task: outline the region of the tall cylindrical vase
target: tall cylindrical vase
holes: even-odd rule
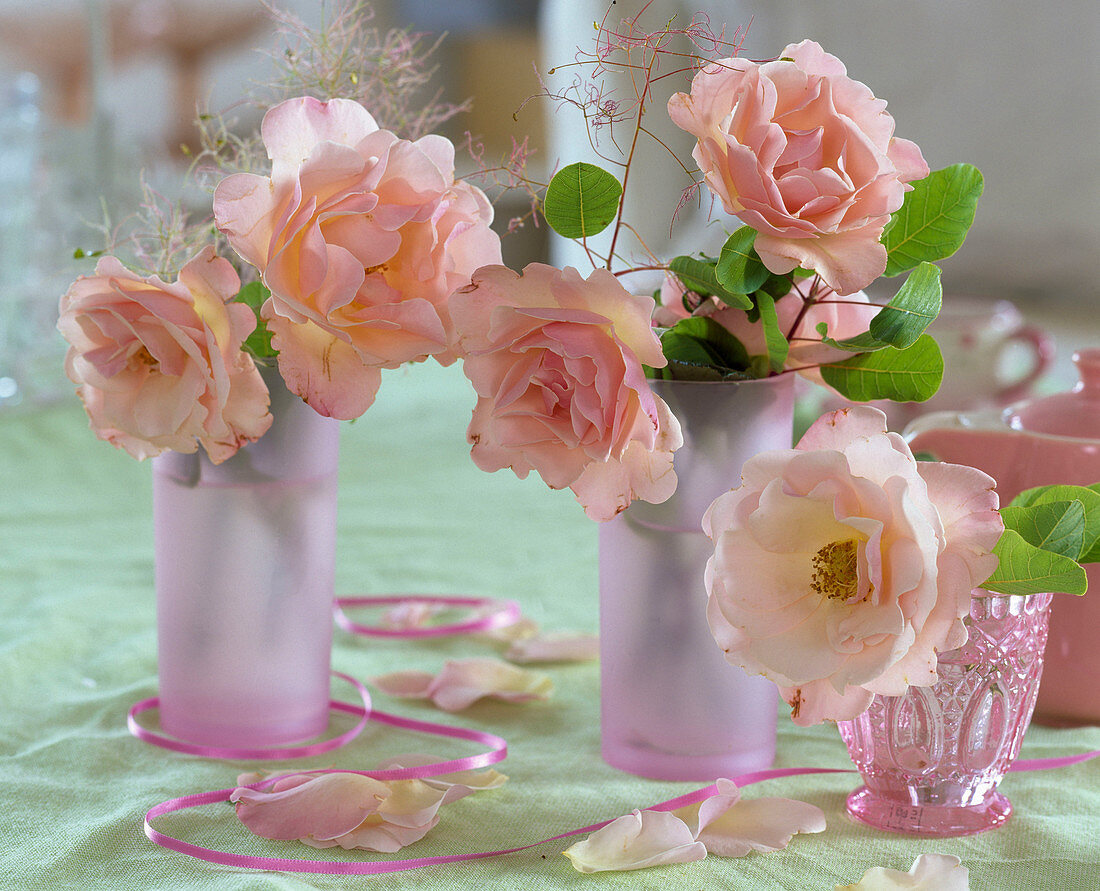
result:
[[[679,487],[672,498],[659,506],[637,501],[613,520],[600,526],[601,747],[604,759],[612,766],[638,775],[667,780],[707,780],[767,767],[774,758],[778,697],[775,685],[727,663],[706,622],[705,564],[714,547],[701,528],[702,515],[716,496],[739,485],[742,462],[761,451],[792,446],[793,379],[787,375],[746,382],[652,381],[654,392],[667,402],[681,423],[685,442],[674,458]]]
[[[322,733],[328,725],[339,422],[317,415],[271,375],[273,425],[263,437],[218,466],[203,454],[166,453],[153,460],[160,719],[163,730],[187,742],[226,747],[265,747],[299,741]]]
[[[900,697],[875,696],[869,709],[853,721],[839,722],[839,731],[865,784],[848,797],[847,809],[851,817],[875,827],[901,833],[928,836],[954,836],[981,832],[1002,825],[1012,812],[1011,804],[996,788],[1017,756],[1036,701],[1042,670],[1052,595],[1013,596],[990,594],[976,589],[966,621],[969,637],[962,648],[938,654],[939,681],[931,687],[912,687]]]

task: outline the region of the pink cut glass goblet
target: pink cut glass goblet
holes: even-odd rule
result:
[[[847,799],[847,811],[854,819],[874,827],[900,833],[940,837],[973,834],[1001,826],[1012,813],[1011,803],[996,788],[1017,756],[1036,701],[1042,669],[1052,595],[1010,596],[975,590],[967,623],[970,638],[963,647],[938,655],[939,680],[933,687],[912,687],[901,697],[876,696],[868,710],[852,721],[839,722],[838,727],[864,783]]]

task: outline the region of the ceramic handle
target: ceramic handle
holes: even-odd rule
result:
[[[1030,347],[1032,354],[1032,365],[1024,375],[1017,380],[1007,384],[997,392],[996,399],[1001,404],[1010,403],[1022,398],[1027,394],[1033,384],[1051,365],[1055,351],[1055,345],[1052,336],[1046,331],[1033,325],[1024,325],[1006,336],[1002,344],[1002,350],[1013,342],[1021,342]]]

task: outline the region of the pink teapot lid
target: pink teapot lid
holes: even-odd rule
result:
[[[1100,349],[1084,349],[1074,353],[1073,360],[1077,367],[1080,379],[1071,391],[1040,398],[1020,404],[1011,409],[1007,419],[1010,426],[1023,431],[1084,439],[1100,440]]]

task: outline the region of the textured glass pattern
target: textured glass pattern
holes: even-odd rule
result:
[[[1004,823],[1012,808],[996,787],[1017,756],[1034,707],[1042,669],[1052,594],[1026,597],[984,594],[973,597],[967,624],[970,637],[964,647],[939,655],[939,683],[927,688],[913,687],[902,697],[876,696],[870,708],[856,719],[837,725],[865,785],[848,799],[848,812],[858,820],[891,831],[930,835],[957,835],[983,831]]]

